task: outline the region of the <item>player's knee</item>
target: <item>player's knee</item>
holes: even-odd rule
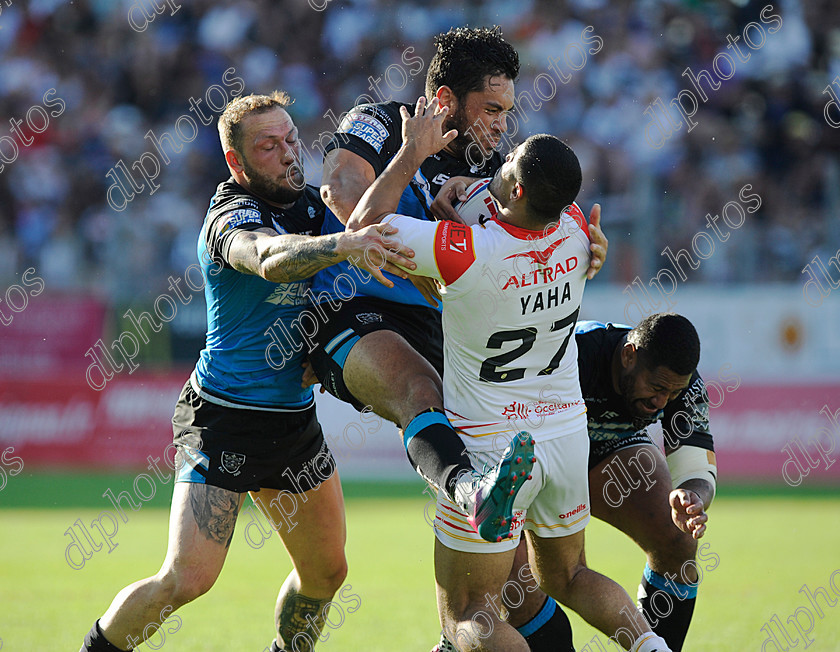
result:
[[[202,569],[193,567],[186,569],[175,569],[165,573],[160,578],[163,591],[167,595],[167,600],[175,609],[192,601],[208,592],[213,586],[218,575],[214,573],[209,573]]]
[[[418,373],[410,376],[406,382],[405,395],[405,409],[406,417],[409,421],[417,414],[431,407],[441,408],[443,403],[441,382],[436,373]]]
[[[572,565],[562,568],[557,569],[547,577],[542,578],[544,590],[551,596],[564,596],[568,594],[573,583],[585,573],[590,571],[583,563],[579,562]]]
[[[490,637],[501,621],[498,614],[493,607],[485,602],[476,601],[466,604],[462,609],[455,609],[453,615],[453,627],[449,627],[455,637],[449,640],[460,642],[464,649],[473,649],[481,645],[482,640]]]

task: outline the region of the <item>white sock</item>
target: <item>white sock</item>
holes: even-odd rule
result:
[[[641,636],[636,640],[631,648],[630,652],[671,652],[671,651],[664,639],[663,639],[652,632],[647,632]]]

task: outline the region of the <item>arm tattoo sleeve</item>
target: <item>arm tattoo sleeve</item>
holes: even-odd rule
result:
[[[338,262],[335,252],[337,243],[334,239],[327,240],[315,239],[300,242],[292,248],[283,262],[282,272],[290,277],[295,279],[306,278],[331,265]]]
[[[202,485],[195,485],[190,488],[189,496],[193,514],[199,529],[207,539],[223,544],[226,548],[230,545],[239,508],[239,494],[217,487]]]

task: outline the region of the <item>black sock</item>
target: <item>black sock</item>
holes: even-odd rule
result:
[[[464,444],[443,413],[434,407],[417,415],[406,427],[404,433],[404,442],[410,463],[422,477],[437,487],[443,489],[454,501],[454,489],[456,480],[461,473],[473,471]]]
[[[646,565],[639,593],[639,603],[654,632],[665,640],[673,652],[681,652],[692,617],[696,600],[697,586],[677,582],[666,578],[654,572]]]
[[[83,645],[79,652],[126,652],[126,651],[112,644],[106,639],[99,626],[99,621],[98,619],[85,637]]]
[[[551,598],[547,596],[546,601],[540,611],[531,621],[516,629],[524,637],[532,652],[574,652],[571,625],[569,619],[560,606]]]

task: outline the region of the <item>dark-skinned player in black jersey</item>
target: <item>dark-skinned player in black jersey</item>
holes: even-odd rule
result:
[[[693,613],[699,581],[696,558],[716,566],[720,559],[696,543],[704,534],[716,483],[716,464],[709,424],[709,405],[705,384],[696,371],[701,346],[694,326],[684,317],[671,313],[656,313],[646,318],[634,328],[610,323],[578,322],[575,331],[581,387],[586,404],[590,442],[589,471],[591,514],[632,537],[647,556],[637,600],[652,628],[675,651],[682,649]],[[571,632],[559,639],[555,628],[540,626],[548,613],[558,614],[560,607],[545,599],[525,567],[528,555],[520,545],[509,580],[522,587],[523,602],[508,606],[510,623],[526,634],[531,650],[573,652]],[[528,430],[527,420],[540,407],[538,401],[517,410],[519,421],[514,427]],[[660,420],[666,456],[653,442],[645,429]],[[433,651],[446,652],[457,649],[444,638]]]

